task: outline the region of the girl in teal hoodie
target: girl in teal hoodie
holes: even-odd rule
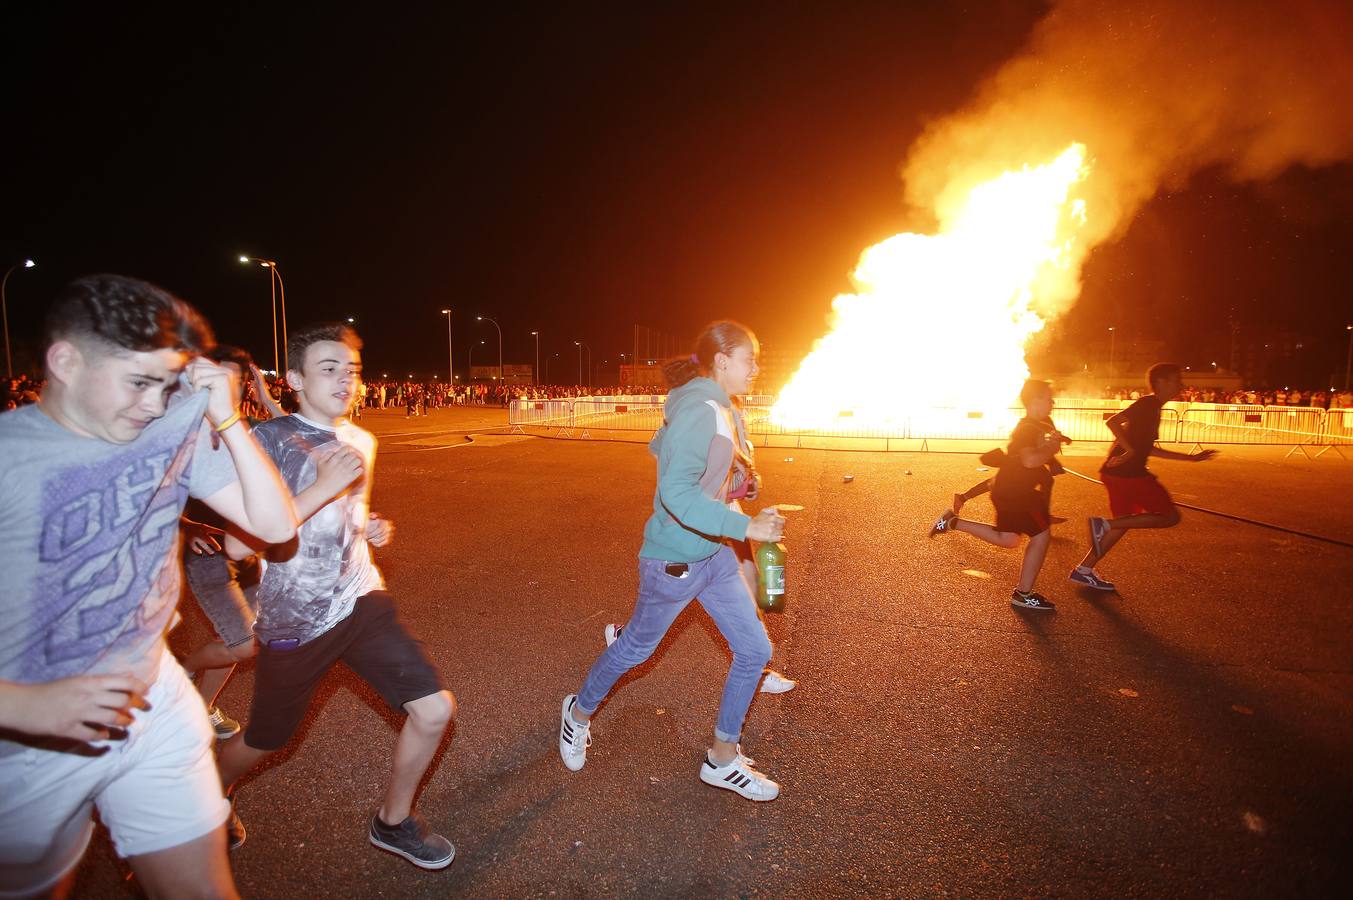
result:
[[[728,540],[778,541],[785,523],[773,506],[750,518],[729,504],[728,496],[748,474],[739,462],[737,418],[729,397],[749,392],[757,371],[757,339],[746,327],[724,320],[705,327],[690,358],[669,362],[663,369],[671,387],[665,406],[665,422],[649,445],[658,462],[658,482],[640,553],[640,584],[635,609],[618,639],[596,661],[578,693],[563,698],[559,744],[561,756],[569,770],[580,770],[585,762],[591,715],[621,676],[650,657],[681,610],[697,598],[728,642],[733,658],[725,683],[713,743],[700,767],[700,780],[756,801],[775,800],[780,786],[754,769],[739,747],[742,724],[771,654],[770,642]]]

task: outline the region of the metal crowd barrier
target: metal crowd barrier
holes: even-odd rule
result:
[[[1353,445],[1353,410],[1294,407],[1173,403],[1162,409],[1160,442],[1196,445],[1219,444],[1289,445],[1295,453],[1309,446],[1338,450],[1338,445]],[[886,425],[854,425],[849,411],[839,414],[831,428],[797,429],[780,426],[770,420],[771,404],[759,402],[743,405],[750,435],[761,443],[791,441],[802,447],[804,439],[885,442],[884,449],[893,449],[891,441],[921,442],[921,449],[928,449],[927,441],[1003,442],[1024,413],[1019,407],[993,413],[942,407],[912,412]],[[646,395],[627,397],[587,397],[547,400],[513,400],[508,421],[518,433],[531,426],[564,437],[593,437],[595,433],[608,433],[614,439],[645,440],[662,425],[664,395]],[[1113,437],[1103,423],[1131,401],[1061,398],[1053,411],[1052,418],[1059,430],[1077,442],[1109,442]]]

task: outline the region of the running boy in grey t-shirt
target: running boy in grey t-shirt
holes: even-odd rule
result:
[[[48,317],[47,380],[40,404],[0,415],[0,619],[6,626],[0,633],[0,895],[62,894],[90,838],[94,805],[145,891],[155,897],[178,893],[188,872],[205,895],[236,896],[225,852],[224,822],[229,811],[213,769],[206,709],[165,646],[164,635],[180,595],[179,516],[188,496],[198,497],[228,520],[265,541],[287,540],[295,529],[295,512],[275,470],[240,421],[229,372],[196,355],[211,346],[211,330],[190,306],[155,286],[114,275],[74,281],[57,299]],[[222,445],[213,450],[212,429]]]

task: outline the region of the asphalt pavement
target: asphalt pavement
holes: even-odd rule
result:
[[[1129,534],[1099,569],[1120,588],[1108,595],[1071,586],[1065,575],[1086,550],[1085,516],[1106,511],[1104,489],[1070,475],[1057,479],[1052,508],[1062,515],[1038,587],[1059,605],[1055,614],[1013,610],[1008,601],[1021,557],[959,534],[927,539],[928,526],[953,495],[985,476],[974,454],[760,449],[764,503],[802,504],[788,515],[788,610],[768,617],[777,669],[801,682],[793,693],[756,698],[745,728],[743,748],[783,789],[777,801],[758,805],[700,783],[696,773],[711,734],[729,654],[709,620],[693,603],[649,662],[622,681],[596,716],[586,768],[571,774],[557,756],[559,707],[603,648],[602,626],[626,618],[633,602],[642,525],[651,507],[655,467],[643,444],[505,434],[503,410],[447,410],[413,421],[390,411],[366,417],[381,439],[373,508],[397,522],[395,545],[377,554],[391,590],[460,704],[460,716],[417,801],[421,814],[459,848],[448,870],[426,873],[367,844],[366,823],[379,800],[398,721],[349,671],[332,672],[299,737],[238,791],[250,839],[231,859],[242,894],[254,897],[809,896],[1342,897],[1351,879],[1353,785],[1353,459],[1282,457],[1287,448],[1230,448],[1209,464],[1152,463],[1178,500],[1345,542],[1340,544],[1187,510],[1177,529]],[[81,870],[78,895],[118,897],[135,893],[102,836]],[[221,707],[244,718],[254,679],[245,666],[224,690]],[[209,633],[189,600],[172,644],[181,650]],[[1102,447],[1074,445],[1066,465],[1093,477]],[[985,497],[968,505],[964,516],[991,517]]]

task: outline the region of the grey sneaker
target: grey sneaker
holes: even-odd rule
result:
[[[227,715],[216,706],[208,706],[209,721],[214,731],[216,740],[227,740],[241,731],[240,723]]]
[[[443,869],[451,864],[455,855],[455,849],[452,843],[444,837],[429,831],[417,816],[411,815],[396,826],[390,826],[381,821],[378,814],[372,816],[369,831],[369,840],[373,845],[402,857],[420,868],[431,870]]]

